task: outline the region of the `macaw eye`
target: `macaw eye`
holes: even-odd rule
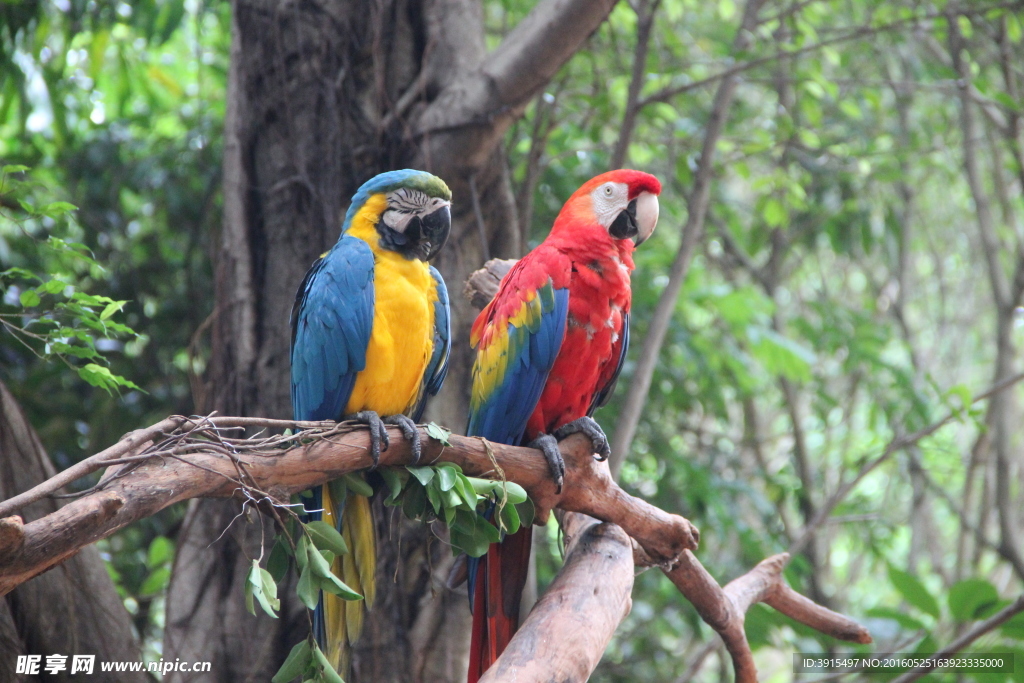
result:
[[[604,188],[604,194],[605,196],[611,198],[614,193],[614,188],[610,185],[606,185]]]

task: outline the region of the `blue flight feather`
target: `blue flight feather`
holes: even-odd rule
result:
[[[428,397],[436,395],[440,390],[448,372],[448,365],[452,343],[451,338],[450,303],[447,288],[441,275],[432,265],[429,270],[436,284],[437,300],[434,304],[434,341],[432,354],[423,378],[424,384],[420,399],[411,416],[412,420],[417,423],[421,421]]]
[[[343,235],[336,245],[313,265],[299,289],[292,313],[291,388],[294,420],[339,420],[356,382],[356,374],[366,367],[366,350],[369,343],[374,313],[374,257],[369,245],[355,237]]]
[[[471,413],[467,432],[468,436],[481,436],[495,442],[512,445],[520,445],[529,419],[539,401],[549,373],[554,364],[564,337],[567,319],[569,296],[568,289],[555,289],[549,284],[539,290],[542,312],[538,324],[534,325],[535,331],[528,327],[516,328],[512,323],[508,323],[509,355],[506,372],[502,382],[477,410]]]

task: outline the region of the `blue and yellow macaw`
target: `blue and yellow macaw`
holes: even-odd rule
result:
[[[407,439],[412,441],[415,460],[419,458],[420,444],[415,422],[420,419],[427,396],[437,394],[446,375],[450,347],[450,311],[447,290],[438,271],[426,263],[440,251],[450,233],[450,190],[442,180],[426,172],[406,169],[381,174],[366,182],[354,195],[336,245],[313,264],[299,287],[292,310],[291,393],[295,420],[358,420],[370,425],[371,453],[376,466],[382,448],[389,447],[385,423],[398,425]],[[336,670],[347,670],[349,647],[361,633],[365,609],[372,607],[375,593],[376,541],[369,499],[332,484],[315,489],[312,516],[334,524],[345,539],[350,552],[334,559],[333,572],[350,587],[363,594],[365,602],[347,602],[334,595],[323,593],[314,616],[314,634]]]

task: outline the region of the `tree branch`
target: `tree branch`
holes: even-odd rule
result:
[[[236,418],[188,419],[176,417],[183,425],[165,441],[129,451],[115,462],[123,464],[93,491],[34,522],[23,524],[20,517],[10,516],[0,520],[0,595],[71,556],[84,546],[179,501],[199,497],[234,497],[244,500],[288,504],[289,496],[355,471],[372,467],[367,430],[344,423],[325,429],[259,439],[226,439],[223,429],[241,422]],[[627,494],[613,482],[606,463],[595,461],[586,437],[566,438],[560,445],[567,466],[563,491],[558,495],[540,451],[489,443],[482,439],[451,435],[449,447],[429,437],[425,431],[420,434],[424,444],[423,463],[455,462],[469,475],[497,478],[499,474],[525,487],[543,520],[552,508],[583,512],[602,520],[616,522],[659,562],[672,562],[684,550],[696,547],[698,532],[686,519],[667,513]],[[396,429],[391,436],[391,447],[381,455],[381,466],[412,464],[409,445]]]
[[[543,520],[554,507],[568,512],[562,520],[569,541],[566,565],[486,680],[549,680],[552,669],[565,674],[567,680],[584,680],[594,668],[619,622],[628,613],[634,563],[660,566],[723,639],[736,665],[738,682],[757,680],[743,630],[743,615],[754,602],[763,602],[814,628],[839,638],[869,643],[869,635],[856,624],[796,594],[780,578],[789,556],[777,554],[722,589],[688,550],[695,548],[699,533],[686,519],[663,511],[624,492],[613,480],[607,463],[594,460],[588,439],[576,434],[559,444],[567,466],[563,491],[557,494],[544,457],[536,450],[489,443],[482,439],[450,435],[448,446],[423,433],[423,463],[454,462],[469,475],[508,479],[526,488]],[[0,595],[70,557],[86,545],[179,501],[196,497],[234,497],[263,505],[286,505],[290,495],[372,465],[366,428],[344,423],[266,438],[231,438],[231,430],[241,427],[304,426],[290,421],[227,417],[189,418],[175,416],[147,429],[131,433],[126,440],[87,461],[111,466],[106,477],[94,489],[52,513],[26,525],[18,515],[0,519]],[[393,428],[390,448],[381,455],[382,467],[411,464],[410,445]],[[30,492],[35,500],[58,488],[55,480]],[[169,422],[179,425],[159,441],[139,439],[164,431]],[[4,504],[6,508],[21,508],[13,498]]]
[[[608,16],[616,0],[549,0],[539,4],[508,34],[499,47],[485,57],[479,68],[467,74],[446,88],[424,112],[415,129],[416,137],[428,136],[423,153],[424,159],[449,158],[461,171],[468,172],[484,163],[498,140],[534,95],[580,47]],[[467,129],[478,129],[476,134],[467,134]]]

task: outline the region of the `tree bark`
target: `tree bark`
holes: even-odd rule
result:
[[[14,673],[18,654],[43,655],[58,654],[67,655],[69,666],[73,654],[95,654],[97,661],[141,661],[140,651],[132,631],[131,620],[95,547],[90,545],[58,568],[19,586],[0,600],[0,681],[36,681],[42,678]],[[0,499],[7,499],[54,476],[55,472],[37,436],[7,388],[0,384]],[[53,500],[41,500],[27,505],[21,512],[22,518],[29,523],[55,512],[59,507]],[[120,673],[118,680],[142,682],[148,680],[144,673]],[[70,675],[69,670],[44,679],[50,681],[74,681],[80,677]],[[99,673],[97,662],[95,680],[113,680]]]
[[[484,261],[483,255],[515,256],[521,240],[501,137],[531,99],[608,15],[615,0],[548,0],[539,4],[492,53],[486,54],[481,5],[475,0],[370,0],[279,3],[268,0],[235,0],[225,136],[224,219],[216,261],[216,306],[208,387],[209,405],[196,406],[201,412],[290,418],[288,373],[289,311],[296,288],[311,262],[337,239],[343,210],[359,185],[377,173],[411,165],[445,178],[454,195],[452,235],[436,264],[450,285],[461,282]],[[206,501],[194,503],[182,533],[169,593],[165,656],[221,662],[208,680],[267,680],[306,624],[302,611],[289,605],[279,621],[240,613],[237,595],[249,558],[258,555],[259,525],[235,524],[229,537],[217,540],[238,509],[236,502]],[[350,682],[458,679],[468,650],[468,602],[443,587],[437,578],[446,554],[416,525],[391,527],[378,515],[380,538],[400,537],[402,543],[380,542],[378,601],[356,652]],[[471,352],[465,343],[474,313],[469,303],[453,296],[453,350],[446,388],[428,411],[428,418],[461,429],[467,412]]]

